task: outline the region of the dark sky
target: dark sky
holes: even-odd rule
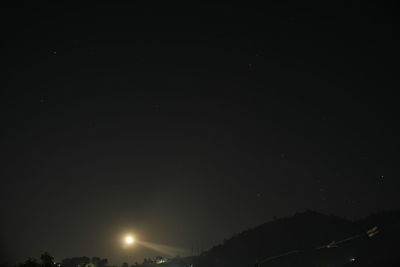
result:
[[[5,67],[1,81],[1,212],[0,243],[3,257],[13,263],[48,250],[58,259],[81,255],[106,257],[115,265],[160,254],[138,245],[130,250],[121,249],[120,236],[130,231],[143,241],[191,250],[191,247],[207,249],[234,234],[272,219],[308,209],[357,219],[379,210],[399,208],[398,100],[395,93],[399,86],[398,20],[396,7],[382,3],[338,5],[336,0],[322,5],[271,4],[267,6],[199,5],[176,6],[99,4],[86,6],[50,5],[15,5],[2,9],[1,61]]]

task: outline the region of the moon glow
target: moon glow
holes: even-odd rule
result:
[[[134,237],[130,236],[126,236],[125,239],[125,243],[128,245],[130,245],[134,243],[135,241]]]

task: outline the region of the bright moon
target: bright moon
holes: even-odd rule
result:
[[[134,243],[135,239],[131,236],[127,236],[126,238],[125,236],[125,243],[129,245],[133,243]]]

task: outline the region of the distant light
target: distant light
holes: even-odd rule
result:
[[[352,257],[351,259],[350,257],[350,262],[355,262],[356,260],[356,258]]]
[[[126,236],[125,239],[125,243],[129,245],[134,243],[135,241],[134,237],[130,236]]]

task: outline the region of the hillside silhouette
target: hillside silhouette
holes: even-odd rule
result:
[[[166,258],[159,256],[153,259],[145,258],[143,262],[131,265],[123,262],[122,267],[229,267],[262,267],[273,266],[277,267],[296,266],[311,266],[315,267],[334,266],[400,266],[400,211],[380,212],[360,220],[352,221],[336,216],[330,216],[312,211],[307,211],[288,217],[276,219],[234,235],[222,243],[197,256]],[[43,264],[39,264],[35,259],[29,259],[24,263],[18,265],[18,267],[108,267],[108,260],[97,257],[77,257],[65,259],[58,263],[53,262],[51,255],[44,253],[41,258]]]
[[[400,212],[383,212],[374,214],[362,220],[352,221],[335,216],[330,216],[312,211],[306,211],[293,216],[277,219],[237,234],[198,256],[176,259],[160,264],[166,267],[186,266],[203,267],[233,267],[296,266],[400,266],[399,254],[400,250]],[[148,260],[144,266],[149,266]]]
[[[400,212],[383,212],[372,215],[362,220],[353,222],[336,216],[330,216],[311,211],[307,211],[302,213],[298,213],[293,216],[279,219],[266,223],[233,236],[222,244],[214,247],[197,258],[196,266],[256,266],[256,262],[260,266],[321,266],[364,266],[400,266],[394,264],[400,262],[398,258],[400,237],[399,231],[400,219]],[[373,231],[368,235],[368,230]]]

